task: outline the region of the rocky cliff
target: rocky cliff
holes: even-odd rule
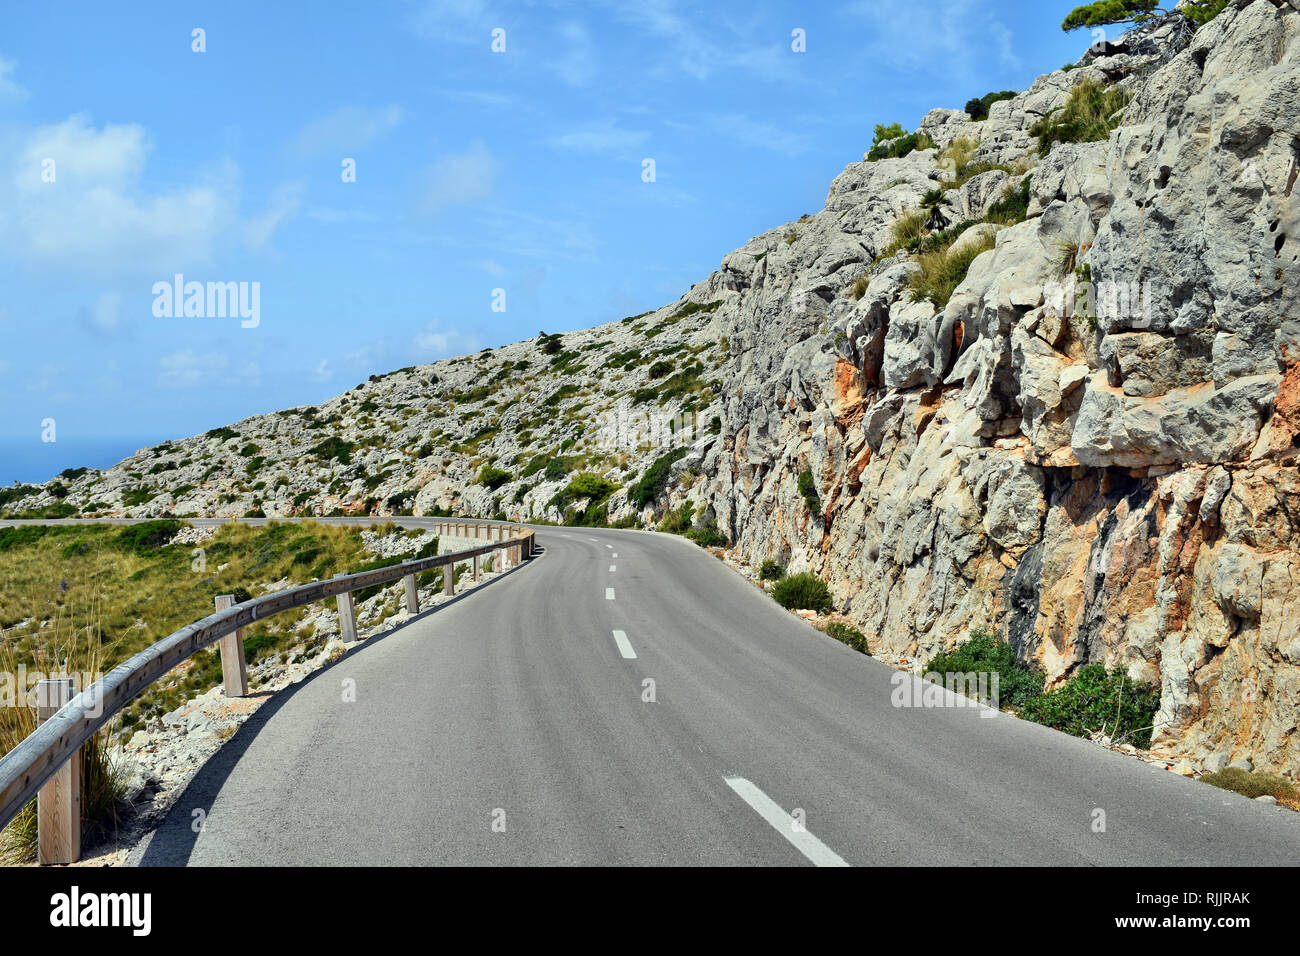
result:
[[[590,471],[618,486],[597,518],[651,521],[686,502],[730,540],[738,558],[816,571],[882,656],[922,662],[982,627],[1000,634],[1055,681],[1094,661],[1162,688],[1154,748],[1215,769],[1233,759],[1293,775],[1300,767],[1300,227],[1295,190],[1300,164],[1300,0],[1237,0],[1196,32],[1177,14],[1147,26],[991,106],[987,120],[935,109],[912,136],[883,143],[832,182],[823,210],[750,240],[679,301],[646,316],[377,377],[323,406],[278,413],[142,452],[108,471],[73,474],[35,490],[13,507],[65,506],[96,514],[434,512],[575,520],[593,504],[572,476]],[[637,510],[628,490],[670,443],[689,442],[665,495]],[[629,439],[628,414],[657,416]]]

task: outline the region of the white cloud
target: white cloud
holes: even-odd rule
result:
[[[563,81],[571,86],[586,86],[596,73],[595,56],[595,47],[588,29],[579,22],[570,21],[560,25],[555,47],[563,53],[547,61]]]
[[[11,133],[0,144],[0,156],[10,156],[8,164],[0,162],[0,220],[8,222],[0,240],[16,257],[43,264],[114,273],[124,269],[166,270],[209,259],[217,236],[235,221],[238,202],[238,177],[232,163],[221,166],[191,184],[150,189],[153,184],[145,177],[146,159],[151,147],[146,129],[136,124],[109,124],[95,129],[85,115],[75,115],[60,123]],[[43,160],[53,159],[54,182],[42,181]]]
[[[115,333],[120,329],[121,311],[121,297],[120,293],[110,291],[101,294],[91,308],[82,310],[81,319],[83,325],[98,333],[109,334]]]
[[[476,264],[482,270],[498,277],[504,276],[505,272],[505,268],[499,263],[490,259],[485,259]]]
[[[294,142],[295,149],[302,155],[318,155],[331,152],[347,155],[364,147],[395,129],[403,120],[403,112],[397,104],[374,108],[344,106],[330,114],[307,124],[300,130]]]
[[[856,0],[844,9],[864,19],[869,26],[867,49],[871,56],[897,68],[932,71],[936,63],[943,63],[954,76],[974,78],[975,68],[988,60],[988,49],[994,45],[1003,67],[1015,68],[1020,62],[1011,49],[1011,34],[1007,27],[990,13],[982,0],[936,0],[927,7],[927,28],[919,31],[911,18],[899,16],[892,6],[872,0]]]
[[[411,14],[408,21],[411,29],[417,34],[431,40],[442,40],[465,44],[482,43],[486,49],[491,29],[499,24],[488,20],[486,4],[481,0],[423,0]]]
[[[329,368],[328,359],[321,359],[311,374],[312,380],[320,382],[327,381],[333,377],[333,371]]]
[[[251,361],[232,367],[226,355],[221,352],[196,353],[192,350],[187,349],[159,357],[158,385],[163,388],[180,389],[220,384],[235,384],[243,386],[254,386],[260,383],[260,369],[256,362]]]
[[[14,61],[0,57],[0,101],[22,101],[28,97],[28,91],[13,80],[10,75],[15,71],[16,65]]]
[[[567,132],[551,137],[547,142],[552,146],[560,149],[613,155],[627,157],[634,155],[636,150],[649,139],[648,131],[621,129],[614,119],[595,122],[590,122]]]
[[[418,355],[425,359],[446,357],[451,355],[466,354],[475,351],[479,348],[477,337],[469,336],[454,328],[443,328],[440,320],[433,318],[415,337],[412,344]]]
[[[447,206],[472,202],[492,196],[501,164],[481,141],[473,141],[463,153],[442,155],[426,171],[427,184],[421,201],[426,212],[435,213]]]
[[[629,3],[618,0],[606,0],[614,13],[640,30],[663,40],[653,48],[666,54],[654,69],[658,73],[681,73],[703,80],[718,72],[744,71],[768,80],[799,80],[799,73],[793,68],[796,58],[789,53],[788,31],[777,40],[766,37],[757,43],[710,7],[694,21],[679,11],[675,0],[639,0]]]
[[[806,138],[795,129],[752,120],[742,114],[714,114],[707,119],[707,123],[724,135],[748,145],[793,155],[807,151],[809,147]]]
[[[294,217],[302,207],[302,184],[283,184],[273,192],[265,212],[247,221],[243,224],[244,242],[249,248],[255,251],[263,250],[269,243],[276,229]]]

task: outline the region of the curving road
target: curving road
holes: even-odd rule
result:
[[[539,531],[540,554],[521,568],[358,647],[335,664],[266,703],[202,769],[154,836],[132,855],[142,865],[319,864],[810,864],[1293,865],[1300,856],[1300,817],[1181,777],[1039,726],[969,707],[905,708],[891,705],[891,668],[858,654],[790,615],[703,550],[680,538],[646,533],[545,527]],[[192,825],[200,808],[207,822],[198,834]]]

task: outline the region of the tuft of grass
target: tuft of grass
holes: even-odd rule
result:
[[[1014,225],[1027,219],[1031,185],[1030,178],[1026,177],[1019,188],[1008,187],[1001,198],[991,205],[985,217],[985,221],[1005,225]]]
[[[23,654],[17,641],[0,641],[0,666],[6,674],[17,675],[20,667],[49,676],[62,675],[76,678],[75,691],[84,690],[108,668],[101,630],[101,598],[93,587],[65,594],[66,601],[55,616],[52,634]],[[89,740],[81,752],[82,835],[87,846],[115,832],[125,793],[125,768],[110,758],[106,743],[121,721],[116,718]],[[37,852],[36,800],[29,802],[0,834],[0,864],[21,864],[35,861]],[[26,688],[16,688],[18,699],[0,709],[0,754],[8,752],[37,728],[37,714]]]
[[[972,263],[978,256],[995,247],[994,237],[987,237],[980,242],[969,244],[955,251],[950,247],[920,254],[917,260],[921,270],[909,278],[912,302],[928,300],[938,309],[945,308],[957,286],[964,280]]]
[[[1056,143],[1075,143],[1105,140],[1119,124],[1122,118],[1119,114],[1129,102],[1131,93],[1115,86],[1107,86],[1091,80],[1084,80],[1074,87],[1065,105],[1046,115],[1031,127],[1030,134],[1039,138],[1039,154],[1046,157]]]
[[[850,294],[854,300],[861,300],[867,292],[871,280],[869,275],[864,274],[856,279],[851,287]]]
[[[1222,789],[1230,790],[1253,799],[1262,796],[1272,796],[1281,804],[1293,810],[1300,810],[1300,789],[1284,778],[1270,774],[1229,767],[1215,773],[1202,775],[1199,779],[1203,782]]]
[[[910,210],[903,213],[892,225],[890,229],[891,242],[881,254],[881,258],[889,258],[901,250],[912,248],[924,238],[925,232],[926,213],[921,210]]]
[[[969,137],[958,137],[939,154],[939,162],[941,166],[948,164],[953,171],[959,176],[970,163],[978,149],[978,143]]]

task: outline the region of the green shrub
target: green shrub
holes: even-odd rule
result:
[[[1158,688],[1132,682],[1120,669],[1108,674],[1101,664],[1089,664],[1082,667],[1060,687],[1028,702],[1020,716],[1077,736],[1088,736],[1097,730],[1116,740],[1128,741],[1141,748],[1149,748],[1155,715],[1159,708],[1160,693]]]
[[[691,529],[686,535],[700,547],[726,547],[729,542],[712,520],[700,527]]]
[[[648,468],[640,480],[629,491],[629,500],[637,509],[643,509],[657,500],[665,491],[670,478],[672,465],[686,455],[689,450],[685,447],[679,447],[655,460]]]
[[[152,556],[182,529],[188,526],[183,522],[173,519],[162,519],[129,525],[121,530],[116,537],[116,544],[121,550],[143,556]]]
[[[222,427],[211,429],[205,433],[206,437],[217,438],[224,442],[233,438],[239,437],[239,433],[233,429],[223,426]]]
[[[874,129],[873,147],[878,145],[883,141],[896,139],[906,135],[906,131],[900,123],[895,122],[889,125],[877,124]]]
[[[122,497],[124,507],[134,507],[146,504],[158,495],[158,491],[151,491],[148,489],[140,488],[125,492]]]
[[[918,149],[930,149],[933,145],[925,133],[913,133],[894,140],[887,145],[876,145],[868,152],[867,161],[872,162],[888,158],[901,158]]]
[[[1035,123],[1030,129],[1030,134],[1039,138],[1039,154],[1046,157],[1056,143],[1074,143],[1106,140],[1122,119],[1117,114],[1126,106],[1130,98],[1129,92],[1116,86],[1105,86],[1087,78],[1075,86],[1064,107],[1054,110]]]
[[[776,580],[782,577],[785,573],[785,568],[773,559],[768,559],[763,561],[760,567],[759,574],[760,580]]]
[[[796,574],[783,576],[773,588],[772,595],[777,602],[787,609],[808,609],[823,613],[832,609],[832,600],[828,587],[821,579],[809,572],[801,572]]]
[[[861,631],[847,624],[839,622],[831,622],[826,629],[827,634],[861,653],[870,655],[867,638]]]
[[[673,362],[665,360],[657,362],[650,366],[648,372],[649,378],[660,378],[671,372],[675,366]]]
[[[689,302],[676,312],[669,320],[674,322],[698,313],[710,312],[714,311],[722,304],[722,300],[717,300],[706,303],[699,303]]]
[[[1227,7],[1229,0],[1190,0],[1178,9],[1184,16],[1196,24],[1198,28],[1216,17]]]
[[[926,666],[926,671],[939,674],[960,673],[998,673],[999,706],[1021,709],[1041,695],[1044,687],[1044,676],[1017,658],[1012,646],[998,640],[988,632],[976,629],[971,632],[970,639],[952,650],[935,655]]]
[[[309,453],[320,460],[327,462],[336,458],[343,466],[351,463],[351,456],[356,447],[353,443],[336,436],[326,439],[309,449]]]
[[[1017,91],[989,92],[982,97],[972,99],[965,105],[965,111],[970,115],[972,120],[979,121],[987,118],[992,104],[996,102],[1011,99],[1018,95]]]
[[[491,466],[486,466],[481,469],[479,476],[478,482],[491,490],[495,490],[512,479],[511,473],[505,470]]]
[[[806,468],[798,477],[798,489],[810,513],[815,516],[822,515],[822,506],[811,470]]]

